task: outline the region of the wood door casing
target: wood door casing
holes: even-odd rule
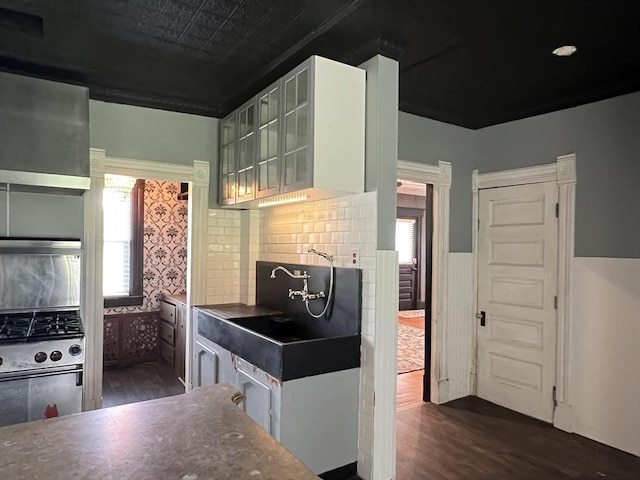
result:
[[[478,374],[477,395],[482,398],[533,417],[549,422],[553,420],[553,391],[555,379],[556,345],[556,316],[558,225],[556,214],[558,191],[556,183],[537,184],[481,190],[479,194],[478,269],[478,309],[485,314],[485,325],[478,324],[477,336]]]

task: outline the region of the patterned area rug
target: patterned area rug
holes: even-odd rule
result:
[[[398,324],[398,374],[423,369],[424,365],[425,333],[424,330],[402,324]]]
[[[425,315],[425,311],[426,310],[423,309],[419,310],[410,310],[400,311],[398,312],[398,316],[404,318],[411,318],[424,317]]]

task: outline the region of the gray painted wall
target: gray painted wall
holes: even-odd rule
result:
[[[212,208],[217,206],[217,171],[219,119],[146,108],[90,100],[90,147],[105,149],[108,156],[192,165],[194,160],[209,161],[211,166],[210,193],[209,203]]]
[[[471,252],[472,247],[471,234],[472,209],[471,173],[475,166],[475,131],[409,114],[400,111],[398,121],[398,159],[434,165],[438,165],[438,161],[447,161],[452,163],[452,181],[450,215],[450,252]]]
[[[565,110],[483,129],[476,131],[477,163],[480,173],[542,164],[554,162],[557,156],[576,152],[577,171],[576,204],[575,255],[585,257],[640,258],[640,92],[632,94]]]
[[[551,163],[561,155],[575,152],[577,156],[576,228],[575,256],[634,258],[640,257],[640,137],[640,92],[607,100],[474,131],[400,112],[399,117],[399,159],[437,165],[439,160],[451,161],[453,168],[453,182],[451,194],[451,217],[450,250],[454,252],[470,252],[472,207],[471,174],[475,167],[481,173]]]

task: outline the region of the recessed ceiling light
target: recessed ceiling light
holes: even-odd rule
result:
[[[552,53],[557,56],[570,56],[575,53],[577,49],[575,46],[571,45],[567,45],[556,48]]]

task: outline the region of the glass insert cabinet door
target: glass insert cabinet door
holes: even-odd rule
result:
[[[227,205],[235,203],[236,199],[236,145],[236,112],[233,112],[222,120],[221,133],[221,151],[220,159],[221,163],[220,176],[220,197],[222,205]]]
[[[280,82],[277,82],[260,93],[257,97],[257,122],[258,126],[257,131],[258,139],[256,169],[257,167],[256,197],[260,198],[278,193],[280,185],[280,166],[281,148],[280,141],[281,89]]]
[[[283,191],[289,191],[311,185],[310,144],[310,116],[309,93],[310,89],[309,80],[309,70],[306,66],[302,69],[293,72],[284,79],[284,90],[285,96],[284,115],[285,129],[283,167]]]
[[[238,121],[237,122],[237,180],[236,201],[249,200],[255,198],[254,166],[255,158],[255,107],[254,98],[237,110]]]

